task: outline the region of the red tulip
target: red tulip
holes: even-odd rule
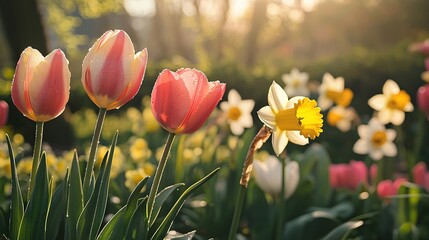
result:
[[[209,82],[206,76],[201,72],[195,69],[180,69],[175,72],[166,69],[161,72],[156,81],[152,92],[151,99],[152,111],[159,124],[168,131],[175,134],[184,133],[192,133],[199,129],[207,119],[221,99],[225,91],[225,84],[218,81],[213,82]]]
[[[427,171],[426,164],[423,162],[419,162],[414,166],[412,170],[414,181],[417,184],[423,187],[428,191],[429,191],[429,171]]]
[[[383,198],[391,196],[397,195],[399,189],[402,184],[403,183],[407,181],[405,178],[398,178],[393,181],[391,180],[381,180],[377,186],[377,193],[380,198]]]
[[[70,80],[71,74],[68,67],[68,61],[62,51],[58,49],[55,50],[45,57],[37,50],[29,47],[23,51],[17,64],[15,73],[12,84],[12,99],[15,105],[25,116],[34,121],[41,122],[45,122],[53,119],[62,113],[69,98],[70,84]]]
[[[418,91],[417,92],[417,104],[420,110],[427,114],[429,114],[429,84],[426,84],[426,85],[419,87]]]
[[[135,54],[133,43],[127,33],[121,30],[110,31],[104,33],[94,44],[84,59],[82,66],[82,76],[81,80],[85,90],[90,98],[97,106],[108,110],[120,108],[124,104],[133,98],[139,90],[142,83],[145,72],[147,61],[147,50],[145,49]]]
[[[4,126],[7,122],[8,117],[9,107],[6,101],[1,100],[0,103],[0,128]]]

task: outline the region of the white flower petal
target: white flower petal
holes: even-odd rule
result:
[[[299,102],[297,101],[304,99],[304,97],[300,96],[295,96],[297,97],[292,97],[288,102],[286,105],[286,109],[290,109],[295,107],[293,106],[297,103]]]
[[[353,151],[358,154],[367,154],[369,151],[369,142],[363,139],[359,139],[354,145],[353,147]]]
[[[370,134],[371,134],[371,130],[369,126],[367,125],[361,125],[359,126],[358,127],[358,135],[363,139],[367,139],[371,137]]]
[[[285,167],[285,171],[286,171],[284,182],[285,180],[285,199],[289,198],[295,191],[299,183],[300,177],[299,166],[298,162],[294,161],[288,162]]]
[[[257,112],[259,118],[264,124],[273,129],[277,124],[276,123],[276,117],[273,112],[270,106],[266,106],[262,108]]]
[[[392,157],[396,156],[397,154],[397,148],[395,144],[391,142],[388,142],[384,144],[381,148],[381,150],[385,156]]]
[[[232,105],[238,105],[241,101],[241,97],[239,93],[234,89],[231,89],[228,94],[228,102]]]
[[[268,102],[270,107],[276,112],[278,112],[280,110],[285,109],[286,105],[288,101],[288,97],[286,93],[274,80],[269,90],[268,97]]]
[[[238,105],[241,111],[245,113],[251,113],[254,107],[255,103],[255,101],[251,99],[245,99],[247,100],[242,100]]]
[[[299,133],[299,131],[286,131],[286,134],[290,141],[296,144],[301,145],[305,145],[309,143],[309,142],[308,138],[306,138]]]
[[[272,143],[274,152],[278,155],[280,155],[288,144],[288,138],[286,134],[286,131],[283,131],[277,128],[278,129],[275,129],[272,135]]]
[[[333,104],[332,100],[331,100],[328,98],[324,96],[320,95],[317,102],[318,102],[318,106],[320,107],[322,111],[324,111],[331,107]]]
[[[395,81],[389,79],[384,83],[382,91],[383,91],[383,94],[388,96],[399,93],[400,91],[400,89],[398,85]]]
[[[243,127],[249,128],[253,126],[253,119],[251,115],[249,114],[245,114],[247,115],[242,115],[238,121]]]
[[[376,94],[378,95],[375,95],[368,100],[368,105],[375,110],[379,111],[379,110],[383,109],[386,105],[386,102],[387,100],[385,96],[381,94]]]
[[[393,125],[399,126],[400,125],[404,122],[405,118],[405,113],[403,111],[399,110],[392,110],[391,113],[390,119]]]
[[[408,103],[407,104],[404,108],[404,111],[408,112],[412,112],[414,109],[414,107],[412,103],[410,102]]]
[[[380,123],[385,124],[389,124],[387,123],[391,122],[392,118],[392,111],[389,109],[382,109],[378,112],[377,117],[380,122]]]
[[[386,132],[388,142],[389,141],[393,141],[396,137],[396,131],[393,129],[388,129],[384,132]]]
[[[370,157],[374,160],[376,160],[376,161],[381,159],[383,156],[383,152],[379,149],[373,149],[373,150],[369,152]]]
[[[244,130],[243,126],[242,126],[241,122],[237,121],[233,121],[235,122],[230,122],[230,127],[231,131],[233,134],[238,136],[242,134]]]
[[[230,102],[224,101],[220,103],[220,109],[225,112],[229,112],[228,111],[230,108],[232,106],[228,103]]]

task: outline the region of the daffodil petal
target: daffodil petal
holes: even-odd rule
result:
[[[278,129],[274,130],[272,138],[272,143],[274,151],[277,155],[280,155],[283,151],[287,145],[289,140],[286,134],[286,131],[283,131],[277,128]]]
[[[382,90],[384,95],[391,95],[396,94],[400,92],[400,89],[398,85],[395,81],[388,79],[383,86],[383,88]]]
[[[392,110],[391,113],[390,119],[393,125],[399,126],[400,125],[404,122],[405,118],[405,113],[403,111],[399,110]]]
[[[299,96],[295,96],[297,97],[292,97],[288,102],[286,105],[286,109],[288,109],[293,108],[296,103],[298,103],[298,101],[303,99],[306,97]]]
[[[290,141],[296,144],[301,145],[305,145],[309,143],[309,142],[308,138],[306,138],[299,133],[299,131],[286,131],[286,134]]]
[[[389,141],[393,141],[396,137],[396,131],[393,129],[388,129],[384,132],[386,132],[388,142]]]
[[[233,121],[235,122],[231,122],[230,125],[231,132],[235,135],[241,135],[243,133],[244,129],[243,125],[239,122],[237,121]]]
[[[382,109],[378,112],[377,117],[381,124],[386,124],[390,122],[391,122],[392,118],[392,111],[388,109]],[[400,119],[396,120],[397,121]],[[402,120],[403,122],[403,119]]]
[[[408,104],[404,107],[404,111],[409,112],[413,111],[414,109],[414,107],[412,103],[406,103]]]
[[[383,152],[380,149],[376,149],[372,151],[371,150],[369,154],[372,159],[378,161],[376,160],[380,160],[383,156]]]
[[[278,111],[286,108],[286,105],[288,101],[288,97],[286,93],[282,87],[275,82],[273,80],[273,82],[269,90],[268,97],[268,102],[270,107],[276,112],[278,112]]]
[[[240,110],[246,113],[251,113],[252,109],[253,110],[255,103],[255,101],[251,99],[245,99],[247,100],[242,100],[239,104]]]
[[[234,89],[231,89],[228,94],[228,102],[232,105],[236,105],[240,103],[241,101],[241,97],[238,92]]]
[[[369,126],[367,125],[361,125],[359,126],[358,127],[358,135],[361,136],[359,137],[363,139],[367,139],[369,138],[370,130]]]
[[[276,125],[276,118],[270,106],[266,106],[262,108],[257,112],[258,116],[263,123],[269,127],[273,129]]]
[[[386,104],[386,97],[382,94],[378,94],[376,95],[375,95],[368,100],[368,105],[375,110],[379,111],[380,110],[384,108]]]
[[[392,157],[396,156],[397,154],[397,148],[395,144],[391,142],[388,142],[384,144],[381,148],[381,150],[385,156]]]
[[[368,142],[363,139],[359,139],[354,145],[353,147],[353,151],[358,154],[367,154],[369,151],[369,146]]]

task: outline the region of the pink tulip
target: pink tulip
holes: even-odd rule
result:
[[[419,88],[417,92],[417,102],[419,109],[423,112],[428,115],[429,113],[429,84],[426,84],[426,85],[419,87]]]
[[[92,101],[99,107],[109,110],[119,108],[134,97],[139,90],[142,83],[145,72],[147,61],[147,52],[146,48],[135,54],[133,43],[127,33],[121,30],[109,31],[106,32],[96,41],[83,60],[82,69],[82,76],[81,80],[85,90]]]
[[[371,183],[376,183],[377,179],[378,171],[378,166],[376,164],[372,164],[370,167],[370,179]]]
[[[423,162],[419,162],[414,166],[412,170],[414,181],[417,184],[423,187],[428,191],[429,191],[429,172],[427,171],[426,164]]]
[[[385,198],[391,196],[397,195],[399,189],[402,184],[408,180],[404,178],[398,178],[393,181],[391,180],[381,180],[377,186],[377,193],[380,198]]]
[[[163,128],[172,133],[178,134],[183,133],[192,133],[199,129],[207,119],[221,99],[225,91],[225,84],[218,81],[213,82],[209,82],[205,74],[195,69],[180,69],[175,72],[166,69],[161,72],[156,81],[152,92],[151,99],[152,112],[157,120]]]
[[[45,57],[37,50],[29,47],[23,51],[17,64],[15,73],[12,84],[12,99],[15,105],[25,116],[34,121],[41,122],[45,122],[53,119],[62,113],[69,98],[70,84],[70,80],[71,74],[68,67],[68,61],[63,52],[58,48]]]
[[[333,164],[329,167],[330,175],[330,183],[332,188],[346,188],[352,190],[356,189],[360,184],[367,184],[368,170],[364,163],[359,161],[352,161],[348,164]]]
[[[426,41],[411,44],[409,49],[414,52],[423,53],[421,54],[429,55],[429,39],[424,40]]]
[[[9,109],[9,106],[6,101],[1,100],[0,103],[0,128],[4,126],[7,122]]]
[[[425,68],[428,72],[429,70],[429,58],[428,56],[425,60]]]

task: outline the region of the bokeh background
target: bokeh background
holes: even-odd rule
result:
[[[429,1],[423,0],[115,0],[0,0],[0,98],[7,100],[11,105],[9,121],[13,131],[22,133],[27,141],[34,138],[34,124],[22,116],[12,104],[10,97],[10,84],[15,66],[20,54],[29,45],[45,54],[56,48],[62,48],[69,60],[72,74],[70,99],[66,112],[61,117],[46,124],[44,140],[57,150],[76,148],[76,132],[72,126],[71,114],[88,108],[95,109],[95,105],[87,97],[80,82],[82,61],[89,48],[99,36],[109,29],[123,29],[129,34],[137,50],[148,48],[149,58],[147,70],[140,92],[132,102],[121,109],[108,114],[114,116],[130,106],[141,107],[143,96],[149,96],[156,77],[165,67],[175,70],[181,67],[193,67],[205,72],[210,80],[219,80],[226,83],[228,89],[236,88],[244,99],[249,98],[256,100],[254,114],[256,126],[261,125],[256,116],[256,110],[265,105],[268,88],[273,80],[281,84],[281,76],[295,67],[310,74],[310,80],[318,84],[325,72],[344,77],[346,86],[356,93],[352,103],[364,123],[371,117],[372,111],[367,104],[368,99],[381,91],[383,83],[388,79],[393,79],[410,94],[415,105],[415,92],[422,83],[420,75],[424,69],[423,56],[409,52],[408,48],[411,43],[421,41],[429,36]],[[355,158],[350,150],[358,137],[356,131],[345,134],[325,124],[325,132],[317,141],[325,145],[333,156],[333,163]],[[419,113],[416,111],[407,115],[405,126],[407,137],[412,138],[415,133],[413,126]]]

